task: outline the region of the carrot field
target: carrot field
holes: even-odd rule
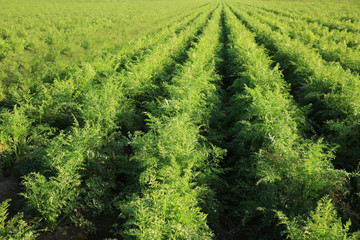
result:
[[[360,239],[360,0],[299,1],[199,0],[0,0],[0,240],[119,239],[159,240],[163,239],[274,240],[283,239],[304,240],[323,240]]]

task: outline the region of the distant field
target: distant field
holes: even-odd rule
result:
[[[360,239],[360,185],[359,170],[360,148],[360,1],[262,1],[230,0],[226,1],[190,0],[135,1],[0,0],[0,239],[155,239],[299,239]]]

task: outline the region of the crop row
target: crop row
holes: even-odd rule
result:
[[[76,65],[83,62],[89,62],[96,58],[101,58],[104,54],[115,53],[124,47],[125,43],[139,38],[143,35],[155,31],[161,26],[178,22],[192,10],[207,4],[200,1],[195,4],[191,1],[172,4],[152,3],[130,3],[126,2],[110,4],[112,8],[109,8],[109,3],[75,3],[69,7],[69,2],[63,4],[59,2],[49,3],[34,2],[19,3],[5,3],[1,10],[0,45],[0,75],[1,85],[5,90],[9,87],[15,88],[32,89],[32,85],[44,82],[49,82],[70,71]],[[138,6],[147,7],[146,11]],[[158,15],[161,11],[164,14]]]
[[[257,10],[256,11],[248,10],[248,13],[252,15],[270,26],[275,31],[280,31],[283,35],[287,35],[294,39],[298,39],[306,45],[313,47],[316,51],[320,53],[323,58],[328,61],[334,61],[339,62],[344,69],[349,69],[353,72],[360,73],[360,53],[359,51],[348,48],[347,44],[343,42],[339,43],[334,42],[331,35],[327,37],[315,35],[307,26],[307,24],[303,21],[296,20],[294,21],[287,17],[279,17],[278,15],[270,13],[265,11]],[[355,42],[359,38],[358,36],[351,40],[351,42]],[[283,24],[284,20],[287,24]]]
[[[127,129],[136,129],[136,99],[137,93],[142,92],[149,99],[151,95],[150,86],[155,88],[155,81],[161,73],[166,71],[164,67],[175,64],[179,60],[181,53],[187,49],[206,22],[212,10],[207,7],[200,15],[187,24],[191,19],[187,18],[183,25],[183,29],[177,34],[173,34],[167,38],[167,42],[156,44],[150,53],[139,61],[130,63],[126,71],[118,72],[118,67],[112,69],[103,62],[85,65],[85,71],[75,72],[70,78],[56,81],[48,88],[41,86],[42,91],[28,102],[2,114],[2,126],[1,139],[9,159],[17,158],[22,159],[26,156],[26,166],[35,165],[35,169],[25,169],[26,172],[33,172],[25,176],[23,183],[25,190],[23,194],[28,209],[32,209],[35,218],[43,219],[47,230],[54,230],[59,223],[64,220],[70,220],[78,225],[92,228],[91,223],[79,213],[79,209],[85,213],[96,214],[102,213],[112,203],[107,201],[112,198],[111,192],[116,191],[116,187],[123,183],[117,183],[116,178],[127,170],[126,163],[126,153],[123,145],[125,138],[121,132]],[[52,132],[47,126],[46,121],[51,120],[55,118],[54,123],[58,124],[68,120],[60,129],[66,129],[56,136],[46,139]],[[27,116],[28,112],[38,112],[41,124],[31,125],[38,119]],[[149,46],[147,41],[142,41],[144,49]],[[133,85],[125,85],[124,82],[132,80]],[[63,108],[71,107],[69,111],[62,112]]]
[[[9,200],[0,204],[0,237],[34,239],[41,231],[53,232],[65,225],[75,225],[95,238],[118,237],[122,239],[259,239],[280,239],[285,236],[294,239],[356,239],[357,235],[349,232],[351,224],[347,217],[356,215],[356,209],[347,209],[352,213],[342,220],[337,215],[346,212],[342,207],[353,204],[344,196],[348,193],[356,194],[349,184],[348,178],[356,176],[345,171],[356,169],[360,147],[357,137],[360,133],[359,121],[360,81],[358,74],[344,69],[341,62],[326,61],[325,54],[330,53],[323,45],[328,43],[337,50],[340,43],[314,33],[312,28],[303,27],[306,21],[293,15],[277,16],[275,10],[261,10],[261,2],[248,5],[236,3],[209,3],[171,20],[168,26],[121,47],[114,46],[92,56],[95,58],[80,64],[56,66],[52,75],[39,77],[25,71],[19,85],[6,86],[1,104],[0,127],[0,166],[6,176],[10,170],[22,177],[24,214],[19,213],[6,222]],[[313,35],[320,41],[311,45],[306,41]],[[110,218],[107,228],[97,222],[105,218]],[[358,50],[344,47],[352,55]],[[359,221],[355,218],[355,228],[350,231],[357,231]],[[289,19],[297,19],[286,23],[279,22]],[[305,33],[294,32],[306,29]]]
[[[9,158],[18,157],[25,154],[21,150],[27,143],[20,143],[18,138],[25,137],[31,139],[29,129],[30,125],[37,125],[35,126],[47,125],[56,130],[64,130],[68,127],[73,125],[74,119],[81,123],[89,121],[93,124],[101,123],[102,126],[114,127],[115,122],[122,128],[126,128],[125,123],[133,124],[134,121],[129,121],[134,113],[134,105],[129,97],[129,91],[134,91],[135,87],[133,85],[131,90],[124,87],[124,82],[131,78],[133,82],[141,81],[140,76],[147,79],[151,83],[151,79],[155,78],[154,73],[159,73],[163,70],[165,63],[170,64],[187,46],[198,30],[201,24],[205,23],[207,15],[203,13],[192,25],[188,25],[179,35],[172,35],[168,40],[169,44],[161,44],[144,60],[140,63],[132,62],[127,71],[118,74],[118,65],[109,64],[109,61],[101,59],[95,62],[84,64],[61,79],[57,79],[51,84],[45,84],[39,85],[35,91],[17,91],[17,96],[8,100],[12,102],[9,106],[15,105],[14,114],[9,111],[3,113],[2,140],[3,146],[10,155]],[[22,133],[18,133],[12,129],[19,125],[13,118],[22,118],[20,112],[22,112],[23,118],[31,118],[31,121],[27,119],[22,121],[25,125]],[[146,41],[142,41],[144,49],[149,47]],[[151,62],[152,58],[157,58],[157,62]],[[135,86],[142,87],[139,82]],[[16,104],[22,107],[17,109]],[[124,52],[119,55],[124,57]],[[116,111],[114,106],[119,106]]]
[[[6,107],[11,109],[15,104],[20,104],[19,100],[26,98],[32,97],[42,93],[42,88],[45,84],[46,88],[52,87],[54,81],[61,80],[66,80],[79,81],[80,78],[89,79],[90,82],[93,77],[94,73],[101,74],[110,74],[107,72],[123,71],[126,65],[136,60],[150,52],[154,46],[160,43],[165,43],[169,38],[174,36],[174,32],[178,33],[187,25],[191,24],[202,9],[200,8],[187,15],[178,17],[168,26],[163,28],[155,33],[143,37],[138,40],[133,42],[127,46],[115,47],[103,50],[98,56],[92,56],[96,59],[89,64],[87,62],[80,64],[76,64],[73,66],[65,65],[55,62],[54,66],[48,63],[45,67],[40,63],[32,63],[43,69],[40,70],[33,66],[28,67],[9,66],[7,62],[3,61],[1,66],[8,68],[1,74],[2,96],[1,106]],[[81,82],[85,79],[80,79]],[[49,69],[50,73],[47,72]]]
[[[188,58],[184,65],[180,66],[169,83],[164,83],[165,99],[159,99],[158,106],[148,113],[148,123],[149,131],[143,135],[136,137],[131,144],[134,149],[134,155],[131,159],[140,170],[138,192],[119,203],[122,215],[126,219],[125,230],[120,233],[126,238],[149,239],[211,239],[212,233],[207,225],[206,216],[202,211],[200,206],[210,205],[212,190],[207,186],[214,177],[214,168],[221,152],[220,150],[210,145],[200,134],[200,126],[206,127],[210,112],[217,100],[215,83],[219,79],[215,72],[215,57],[219,41],[219,29],[220,9],[218,6],[202,35],[200,35],[198,41],[188,53]],[[213,211],[217,209],[208,209],[203,210]]]
[[[331,6],[332,5],[328,5],[319,3],[312,3],[313,10],[310,8],[308,4],[299,3],[298,5],[294,4],[293,3],[292,10],[285,10],[289,8],[289,3],[281,4],[277,3],[276,6],[267,5],[262,7],[265,9],[269,9],[277,13],[288,16],[300,18],[305,20],[310,23],[317,23],[322,25],[330,29],[336,29],[341,31],[345,31],[352,32],[358,34],[360,29],[359,26],[359,21],[358,14],[357,10],[349,11],[348,9],[344,9],[344,10],[339,7],[330,10]],[[327,8],[327,11],[322,11],[323,8]],[[347,15],[343,14],[347,12]]]
[[[230,182],[232,182],[231,195],[235,196],[231,205],[236,206],[230,216],[238,219],[232,222],[242,222],[244,234],[248,237],[257,238],[267,235],[269,239],[281,237],[272,235],[280,233],[272,230],[277,221],[273,210],[281,211],[291,218],[300,219],[309,215],[309,209],[313,209],[317,201],[328,194],[340,189],[346,183],[346,171],[335,170],[330,162],[331,153],[326,151],[327,147],[320,141],[315,142],[303,137],[302,129],[306,120],[304,114],[297,106],[289,92],[289,88],[277,67],[271,68],[272,62],[266,54],[264,49],[256,44],[255,37],[238,19],[227,6],[226,8],[225,23],[229,30],[229,52],[233,74],[237,77],[229,88],[232,94],[229,111],[233,121],[231,132],[233,139],[231,144],[232,154],[229,161],[233,163],[233,169]],[[252,222],[256,219],[260,222],[254,226]]]
[[[322,59],[321,55],[308,46],[306,46],[297,39],[292,39],[288,36],[284,35],[277,31],[273,31],[268,25],[259,22],[257,18],[249,15],[243,10],[239,16],[257,35],[257,39],[273,52],[275,61],[279,62],[286,78],[292,86],[295,97],[300,106],[307,106],[309,109],[307,116],[314,130],[320,135],[324,135],[329,142],[335,143],[340,145],[337,155],[336,164],[340,164],[343,168],[350,169],[356,168],[357,162],[355,155],[359,148],[356,135],[358,135],[359,97],[360,83],[358,74],[354,74],[349,71],[345,71],[338,63],[327,62]]]
[[[334,41],[338,44],[343,44],[348,47],[354,50],[359,50],[360,43],[358,39],[360,38],[358,33],[349,32],[345,30],[331,29],[325,26],[324,26],[317,22],[308,22],[300,17],[302,16],[296,16],[291,14],[287,14],[287,12],[278,8],[276,10],[269,8],[262,7],[249,5],[245,5],[250,8],[254,8],[262,10],[262,12],[266,11],[268,13],[272,13],[276,14],[276,18],[287,19],[291,22],[294,21],[303,23],[304,27],[305,27],[313,32],[315,36],[311,36],[316,39],[318,36],[326,39],[330,41]]]

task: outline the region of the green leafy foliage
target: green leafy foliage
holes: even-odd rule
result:
[[[200,202],[205,200],[209,205],[216,206],[216,200],[208,187],[216,178],[217,163],[223,151],[208,143],[199,134],[199,128],[194,124],[207,122],[208,114],[201,114],[213,106],[208,104],[214,97],[216,88],[212,84],[212,80],[215,63],[212,59],[213,52],[217,50],[217,42],[219,38],[219,27],[220,13],[219,8],[212,14],[214,15],[190,55],[188,61],[167,86],[169,100],[165,99],[159,110],[154,110],[158,117],[149,114],[148,125],[149,131],[145,134],[134,138],[131,144],[135,153],[131,160],[139,167],[139,179],[140,191],[119,202],[119,207],[122,213],[121,217],[128,220],[119,232],[125,239],[211,239],[213,235],[206,222],[206,216],[201,210],[200,206],[206,206]],[[183,92],[189,89],[193,91]],[[211,200],[215,204],[209,204]]]
[[[331,163],[332,153],[324,143],[320,140],[316,142],[308,139],[304,139],[301,131],[307,125],[304,113],[296,105],[282,76],[277,67],[273,68],[262,47],[258,47],[255,43],[255,35],[239,22],[230,9],[226,8],[225,22],[230,29],[229,40],[232,47],[229,51],[232,56],[233,69],[243,69],[230,88],[233,93],[229,110],[236,122],[231,130],[235,137],[232,144],[234,155],[232,159],[234,166],[234,182],[232,192],[240,199],[240,203],[232,201],[235,206],[233,217],[240,215],[243,224],[248,228],[254,228],[249,234],[253,237],[259,237],[270,229],[275,223],[274,216],[272,212],[274,208],[296,216],[307,215],[309,211],[320,198],[334,191],[342,191],[345,186],[348,174],[344,171],[334,169]],[[254,226],[250,224],[257,218],[262,218],[262,223]],[[269,236],[269,239],[275,239],[280,236]],[[256,233],[255,228],[261,231]]]
[[[101,133],[96,129],[88,127],[83,129],[73,128],[73,135],[69,135],[65,137],[61,135],[56,138],[47,149],[47,154],[46,158],[48,167],[55,175],[48,178],[40,173],[32,173],[24,177],[23,185],[25,186],[25,192],[21,194],[28,200],[28,206],[32,209],[36,210],[45,221],[47,226],[50,230],[54,230],[61,219],[58,219],[62,213],[67,214],[71,214],[78,207],[76,198],[79,194],[79,189],[81,182],[81,176],[79,172],[84,165],[86,157],[91,154],[90,149],[95,149],[101,142]]]
[[[306,45],[313,47],[314,50],[320,53],[324,60],[334,62],[339,62],[344,69],[349,69],[355,72],[359,72],[360,68],[359,61],[360,56],[358,51],[348,47],[347,42],[355,42],[356,35],[352,34],[342,41],[334,41],[339,34],[339,31],[331,33],[328,29],[322,27],[317,23],[312,23],[309,27],[305,19],[299,19],[299,16],[293,18],[274,13],[266,9],[265,10],[256,8],[247,11],[251,14],[255,14],[260,19],[267,23],[272,29],[281,31],[282,35],[288,35],[292,38],[298,39]],[[288,24],[281,24],[284,20]],[[257,14],[261,12],[261,15]]]
[[[203,171],[212,166],[203,164],[208,160],[211,149],[210,149],[198,142],[198,129],[194,127],[189,119],[188,115],[180,115],[180,116],[168,119],[156,119],[152,118],[151,131],[140,138],[135,139],[132,144],[136,153],[132,161],[137,161],[139,166],[144,169],[140,176],[139,180],[144,189],[140,195],[135,195],[120,204],[123,217],[129,218],[125,226],[128,228],[121,234],[128,237],[133,236],[142,239],[161,239],[176,238],[191,239],[195,238],[210,239],[211,233],[205,222],[206,217],[200,210],[198,203],[197,194],[200,189],[195,188],[195,183],[191,182],[201,176],[197,176],[201,173],[203,180],[206,175],[212,172]]]
[[[19,157],[25,154],[27,145],[30,140],[31,130],[31,120],[28,119],[22,109],[15,106],[13,112],[7,111],[1,114],[1,118],[2,122],[1,127],[1,143],[4,149],[11,152],[17,157]]]
[[[138,239],[212,239],[212,233],[206,223],[206,215],[202,213],[200,208],[197,203],[197,193],[186,178],[179,176],[179,169],[167,169],[167,174],[172,174],[173,179],[168,179],[157,187],[149,190],[142,194],[141,197],[135,196],[120,208],[125,216],[131,215],[130,221],[125,224],[126,230],[121,234],[127,239],[133,239],[134,236]]]
[[[305,220],[300,219],[296,219],[291,220],[282,213],[283,212],[277,211],[276,213],[280,220],[280,223],[286,226],[287,230],[283,232],[289,239],[297,240],[304,239],[329,239],[333,240],[348,239],[357,239],[358,235],[356,234],[348,234],[351,223],[349,219],[344,226],[340,218],[338,218],[336,209],[329,198],[325,197],[319,201],[315,210],[310,212],[310,217]]]
[[[58,223],[58,218],[64,210],[66,208],[73,204],[72,201],[78,194],[77,188],[80,184],[79,180],[74,178],[73,176],[62,176],[58,178],[52,178],[47,180],[45,176],[37,173],[34,173],[25,177],[24,178],[24,186],[26,187],[26,191],[23,195],[29,202],[29,207],[36,209],[46,222],[49,230],[54,230]]]
[[[340,146],[337,155],[335,165],[348,170],[356,170],[358,159],[354,153],[359,150],[359,142],[355,139],[358,134],[359,112],[358,105],[360,93],[359,75],[343,68],[339,62],[328,62],[323,59],[322,55],[309,45],[305,45],[302,41],[297,38],[292,39],[287,30],[291,27],[278,28],[274,30],[270,26],[259,21],[260,15],[257,11],[250,11],[250,15],[247,9],[242,8],[239,16],[246,22],[247,26],[255,31],[259,40],[269,48],[274,55],[274,59],[281,64],[287,78],[292,85],[294,90],[294,96],[301,106],[309,105],[310,109],[307,115],[314,130],[325,136],[327,141]],[[353,130],[346,135],[343,135],[343,131],[350,128]],[[326,46],[320,48],[326,50]]]
[[[23,183],[25,190],[23,194],[27,201],[27,206],[36,212],[45,222],[48,230],[52,231],[60,224],[63,219],[69,219],[78,224],[86,224],[76,210],[83,208],[90,208],[101,213],[110,203],[104,203],[104,199],[108,198],[111,194],[108,189],[115,188],[114,183],[102,183],[107,188],[101,189],[95,177],[90,177],[86,182],[86,187],[91,189],[90,194],[84,194],[81,171],[88,166],[102,166],[93,160],[94,156],[101,156],[105,152],[101,148],[105,142],[104,137],[111,133],[115,128],[122,127],[128,128],[134,122],[132,113],[133,103],[127,97],[134,96],[133,92],[129,95],[130,87],[122,87],[114,78],[119,77],[117,73],[113,73],[112,77],[106,79],[101,76],[91,75],[92,81],[86,81],[80,82],[83,89],[79,89],[72,81],[57,83],[64,84],[69,83],[68,88],[61,88],[67,97],[65,100],[71,102],[78,101],[82,103],[80,119],[86,121],[85,126],[76,123],[76,115],[72,115],[75,125],[72,130],[54,138],[46,149],[46,155],[43,160],[46,171],[42,173],[32,173],[25,177]],[[138,64],[133,62],[130,72],[141,74],[141,78],[132,79],[132,81],[144,81],[143,77],[152,79],[157,69],[161,68],[164,63],[172,61],[172,57],[177,57],[171,52],[160,52],[160,48],[149,56],[149,60],[157,56],[163,59],[154,65],[147,64],[147,60]],[[197,19],[194,25],[184,30],[179,37],[175,35],[165,47],[174,47],[185,48],[188,40],[198,29],[205,20],[207,15],[203,14],[201,18]],[[64,99],[58,91],[49,93],[49,99]],[[82,203],[78,197],[83,196],[93,203]],[[77,81],[84,79],[81,75],[71,78]],[[149,70],[144,72],[141,66],[147,66]],[[101,84],[93,82],[98,79],[102,79]],[[106,193],[106,196],[98,196],[102,193]],[[138,90],[144,86],[140,83]],[[105,69],[101,64],[99,69]],[[52,106],[46,109],[53,110]],[[135,85],[130,88],[135,90]],[[91,195],[96,199],[90,199]],[[126,79],[131,80],[129,75]],[[147,80],[146,84],[151,83]]]
[[[50,129],[43,125],[32,126],[33,121],[28,117],[23,108],[15,106],[12,112],[5,110],[0,114],[0,123],[1,121],[0,130],[0,169],[13,167],[15,163],[24,162],[32,158],[38,154],[34,150],[35,147],[41,153],[42,145],[47,142],[47,138],[51,133]]]
[[[38,235],[35,230],[35,226],[30,226],[27,222],[23,220],[23,213],[18,213],[9,220],[7,220],[8,214],[9,200],[5,200],[7,201],[3,201],[0,205],[0,238],[6,240],[15,240],[19,239],[24,240],[35,240]]]
[[[356,239],[359,226],[358,188],[356,174],[344,171],[358,169],[359,143],[359,53],[359,4],[354,1],[335,2],[256,1],[209,2],[205,0],[163,1],[79,1],[45,2],[2,0],[4,7],[0,9],[0,126],[0,190],[0,197],[15,194],[7,185],[7,177],[22,177],[22,198],[15,206],[25,211],[26,219],[21,212],[7,221],[7,200],[0,205],[0,239],[35,239],[37,234],[35,228],[54,233],[63,228],[77,226],[90,239],[110,239],[117,236],[126,239],[280,239],[285,236],[294,239]],[[343,224],[337,214],[344,219],[351,217],[352,223]],[[334,206],[329,199],[325,196],[333,196]]]

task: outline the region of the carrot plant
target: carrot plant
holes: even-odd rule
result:
[[[307,26],[306,22],[285,17],[279,17],[278,15],[264,11],[254,10],[249,10],[248,8],[249,13],[255,14],[256,17],[261,20],[265,23],[270,25],[272,29],[280,31],[282,35],[287,35],[292,38],[296,38],[302,42],[306,45],[313,47],[316,52],[320,53],[321,57],[327,61],[334,62],[339,62],[342,67],[346,70],[347,69],[359,73],[360,69],[359,58],[360,60],[360,54],[359,52],[348,47],[346,41],[338,42],[338,43],[334,41],[332,35],[328,37],[324,36],[318,36]],[[288,24],[282,24],[284,20]]]
[[[254,17],[249,15],[245,12],[241,10],[241,18],[256,32],[258,39],[262,39],[266,46],[275,53],[274,59],[281,63],[281,67],[286,70],[287,77],[293,88],[295,97],[297,101],[302,107],[308,105],[310,109],[308,116],[311,121],[313,129],[321,135],[325,135],[327,140],[332,143],[339,145],[339,149],[335,161],[336,165],[349,170],[353,170],[357,168],[358,159],[355,153],[359,151],[359,144],[356,138],[359,128],[359,108],[357,102],[359,102],[359,92],[360,86],[359,75],[344,70],[339,63],[325,62],[318,53],[308,46],[306,46],[297,39],[292,39],[288,36],[284,35],[277,31],[273,31],[270,27],[260,22]]]
[[[331,239],[335,240],[340,239],[356,239],[359,237],[359,233],[348,234],[351,223],[350,219],[345,225],[337,215],[337,211],[329,198],[325,197],[319,201],[317,206],[315,210],[310,213],[310,217],[306,219],[296,219],[290,220],[281,212],[276,212],[282,224],[286,225],[287,230],[283,232],[290,239],[298,240],[309,239]]]
[[[199,134],[199,129],[195,124],[206,123],[207,114],[202,114],[214,106],[208,103],[216,99],[216,88],[214,84],[217,78],[215,72],[215,60],[212,55],[217,52],[219,37],[220,8],[218,7],[195,47],[188,54],[189,58],[169,84],[165,84],[167,98],[162,101],[160,108],[154,111],[155,116],[149,114],[149,132],[134,139],[132,145],[135,151],[132,161],[136,162],[141,171],[139,178],[140,192],[130,196],[119,203],[122,218],[126,219],[125,228],[118,231],[124,238],[155,239],[193,239],[197,238],[210,239],[213,235],[206,222],[206,216],[201,210],[200,206],[206,204],[201,204],[200,199],[205,199],[216,203],[216,199],[211,199],[212,194],[201,196],[212,191],[206,187],[215,177],[217,161],[222,151],[206,142]]]
[[[275,218],[272,213],[273,209],[280,210],[291,216],[303,216],[309,214],[308,210],[314,207],[315,203],[325,195],[330,194],[334,191],[341,191],[346,182],[347,175],[345,171],[335,170],[331,163],[332,153],[326,150],[329,148],[320,141],[316,142],[303,138],[302,131],[306,120],[303,112],[296,105],[289,92],[289,88],[278,69],[270,67],[272,63],[265,53],[264,49],[255,43],[255,37],[235,16],[227,6],[225,13],[225,22],[230,31],[229,38],[232,68],[235,75],[240,75],[229,88],[233,95],[229,110],[235,120],[231,131],[234,135],[232,160],[234,165],[234,177],[232,178],[235,183],[232,194],[236,194],[239,199],[238,208],[234,209],[234,215],[240,215],[245,228],[255,219],[261,216],[263,225],[253,227],[266,231],[276,223]],[[255,230],[249,233],[257,237]],[[269,236],[269,238],[276,238],[280,236]]]
[[[29,224],[24,220],[23,219],[23,213],[18,213],[10,219],[7,219],[9,214],[8,212],[9,204],[10,200],[9,199],[0,203],[0,235],[1,239],[8,240],[16,239],[31,240],[35,240],[38,235],[39,235],[34,228],[36,227],[34,226],[29,226]]]
[[[74,212],[78,206],[76,197],[79,195],[79,189],[81,182],[81,176],[79,172],[84,165],[85,160],[88,155],[97,148],[101,146],[101,137],[103,136],[100,130],[95,127],[88,126],[82,129],[74,127],[72,135],[65,136],[60,135],[53,140],[47,150],[47,154],[44,160],[50,171],[49,177],[39,173],[32,173],[24,177],[23,185],[25,186],[25,192],[22,194],[27,201],[28,207],[37,211],[45,221],[47,226],[50,231],[54,230],[61,220],[60,216],[64,215],[68,215]]]
[[[261,7],[265,9],[269,9],[278,14],[299,18],[306,21],[308,23],[316,23],[330,30],[346,31],[349,32],[358,33],[360,28],[356,25],[359,21],[357,15],[359,12],[358,8],[359,4],[355,1],[351,2],[351,4],[343,2],[344,3],[333,4],[329,1],[305,2],[289,2],[276,2],[265,3],[259,2],[254,4],[250,4],[246,3],[247,7],[248,5]],[[245,2],[241,2],[242,5]]]
[[[90,239],[110,239],[116,237],[124,239],[279,239],[283,238],[302,239],[356,239],[359,226],[358,174],[344,171],[357,169],[359,150],[359,87],[358,64],[359,6],[355,1],[336,3],[332,0],[317,2],[262,1],[232,0],[229,4],[204,0],[99,2],[87,1],[19,1],[0,0],[3,6],[0,10],[0,174],[0,199],[7,199],[19,189],[17,185],[7,187],[7,177],[22,178],[20,199],[9,209],[8,200],[0,204],[0,239],[29,239],[42,238],[65,227],[77,227]],[[16,214],[15,207],[25,212]]]
[[[145,83],[150,85],[157,71],[161,70],[162,66],[168,62],[173,62],[177,52],[169,51],[174,47],[181,49],[185,49],[189,40],[205,22],[210,11],[202,14],[193,25],[187,27],[178,35],[173,35],[167,44],[162,45],[162,52],[159,47],[141,62],[132,64],[127,73],[109,75],[99,83],[93,81],[84,83],[82,90],[80,110],[82,124],[77,124],[66,134],[61,134],[52,140],[50,146],[46,148],[46,155],[43,160],[46,171],[42,173],[32,173],[24,178],[25,193],[23,195],[27,200],[28,207],[36,211],[45,221],[47,228],[51,231],[55,229],[63,219],[72,219],[78,221],[74,212],[83,205],[79,199],[82,189],[83,176],[81,172],[90,160],[101,152],[105,138],[111,134],[114,130],[134,123],[134,120],[128,121],[134,118],[134,94],[130,94],[131,90],[149,92],[149,90],[139,90],[145,87]],[[76,88],[70,80],[62,84],[71,84],[69,90],[76,93]],[[150,64],[150,61],[157,58],[158,62]],[[86,221],[79,224],[88,225]],[[139,77],[133,78],[131,73]],[[92,76],[93,80],[99,76]],[[128,85],[131,80],[133,85]],[[90,178],[87,183],[94,179]],[[110,189],[113,184],[109,184]]]

